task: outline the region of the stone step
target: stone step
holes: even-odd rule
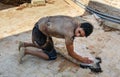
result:
[[[36,5],[45,5],[45,0],[31,0],[31,4]]]

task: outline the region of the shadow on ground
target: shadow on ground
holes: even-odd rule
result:
[[[78,66],[68,61],[61,56],[59,54],[58,57],[56,60],[52,61],[48,61],[41,59],[40,58],[28,55],[24,57],[24,60],[22,64],[19,64],[18,61],[18,42],[21,41],[31,42],[31,30],[29,31],[27,31],[19,34],[13,35],[0,39],[0,49],[1,47],[0,54],[0,76],[18,77],[33,77],[37,76],[44,77],[52,77],[59,75],[59,73],[61,73],[65,72],[66,69],[67,71],[66,75],[67,74],[68,76],[71,72],[73,74],[72,76],[73,77],[74,74],[73,73],[77,72],[79,70]]]
[[[5,5],[7,4],[0,3],[0,10],[3,10],[8,9],[14,7],[16,6],[10,5]]]
[[[24,3],[30,3],[32,1],[30,0],[0,0],[0,10],[2,10],[14,7]]]

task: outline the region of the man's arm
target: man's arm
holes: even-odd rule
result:
[[[69,55],[79,61],[85,63],[91,63],[94,62],[90,60],[86,57],[83,57],[79,55],[74,52],[73,42],[69,43],[66,39],[66,47]]]

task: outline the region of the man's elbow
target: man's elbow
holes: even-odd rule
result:
[[[71,53],[68,53],[69,56],[71,56]]]
[[[72,52],[67,54],[70,55],[72,57],[76,56],[74,54],[74,52]]]

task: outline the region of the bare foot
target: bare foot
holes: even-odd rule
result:
[[[20,41],[19,42],[18,49],[20,52],[20,48],[23,47],[24,47],[24,42]]]
[[[25,47],[21,47],[19,52],[19,56],[18,60],[21,65],[22,61],[22,60],[25,55]]]

